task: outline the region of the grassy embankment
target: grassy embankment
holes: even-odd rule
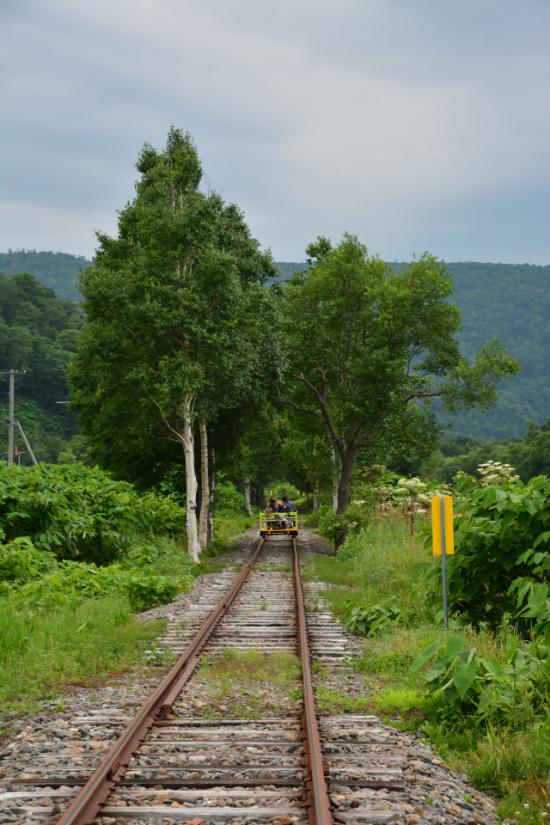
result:
[[[58,699],[58,707],[62,710],[61,689],[67,685],[94,684],[142,659],[147,643],[153,640],[163,627],[163,622],[136,623],[127,599],[120,595],[111,594],[102,598],[84,600],[80,604],[46,610],[19,610],[12,604],[4,604],[0,616],[0,700],[3,716],[35,711],[43,700]]]
[[[8,594],[1,596],[0,629],[0,718],[35,711],[43,700],[59,698],[63,689],[68,685],[99,684],[112,675],[136,665],[161,664],[168,661],[167,655],[160,655],[154,641],[163,631],[166,622],[159,620],[145,623],[135,619],[135,612],[169,600],[178,593],[188,590],[195,576],[217,569],[216,556],[235,547],[234,538],[250,525],[250,519],[235,513],[224,513],[217,517],[218,536],[212,546],[205,551],[203,563],[191,565],[182,542],[165,538],[145,553],[130,555],[122,567],[119,563],[102,567],[99,573],[88,565],[70,569],[54,564],[49,569]],[[91,595],[94,590],[100,593],[96,596]]]
[[[149,546],[146,560],[143,552],[113,564],[99,567],[82,563],[58,563],[45,553],[47,568],[28,570],[25,582],[11,581],[9,589],[4,585],[1,597],[0,630],[0,718],[37,711],[42,701],[55,699],[62,708],[62,691],[69,685],[100,684],[109,677],[134,665],[160,664],[167,658],[160,655],[154,641],[164,628],[164,621],[142,622],[136,620],[134,612],[170,600],[180,590],[188,589],[192,581],[193,570],[179,544],[165,538],[154,548]],[[0,569],[7,559],[11,545],[0,548]],[[33,548],[31,557],[37,557],[39,551]],[[24,555],[24,546],[18,551]]]
[[[413,669],[413,663],[428,644],[437,639],[445,640],[440,610],[439,568],[421,542],[411,535],[403,519],[397,518],[376,518],[367,529],[349,538],[335,557],[318,556],[314,558],[313,573],[317,577],[334,585],[325,597],[332,609],[343,619],[349,618],[353,605],[370,608],[380,605],[394,609],[393,617],[373,632],[365,642],[363,656],[353,664],[365,675],[365,697],[355,698],[333,691],[325,691],[320,698],[325,708],[337,711],[373,711],[387,718],[390,724],[421,731],[451,766],[467,773],[476,786],[498,797],[500,814],[522,823],[541,823],[550,815],[550,719],[539,713],[525,714],[520,723],[482,721],[473,713],[452,720],[446,719],[440,698],[426,686],[426,668]],[[486,628],[476,629],[453,618],[450,630],[462,633],[478,653],[504,663],[515,633],[505,624],[494,633]]]

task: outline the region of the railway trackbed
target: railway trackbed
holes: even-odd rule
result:
[[[349,677],[349,640],[334,617],[315,599],[314,609],[308,610],[303,594],[296,541],[271,539],[250,550],[242,570],[219,573],[186,612],[186,625],[172,622],[165,640],[179,659],[133,717],[115,706],[92,707],[71,719],[71,730],[79,733],[62,748],[37,747],[17,776],[0,782],[0,821],[28,825],[136,825],[140,823],[183,823],[189,825],[327,825],[331,823],[495,822],[490,803],[480,796],[472,806],[471,789],[407,735],[381,724],[376,717],[364,714],[329,715],[315,712],[315,687],[324,672],[328,684],[343,685]],[[274,662],[288,662],[299,656],[302,688],[276,702],[254,697],[255,705],[231,701],[211,709],[207,694],[217,662],[248,652]]]

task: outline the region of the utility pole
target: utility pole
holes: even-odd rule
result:
[[[21,372],[26,372],[11,368],[10,370],[4,369],[0,370],[0,373],[9,374],[9,387],[8,410],[8,454],[7,459],[8,467],[13,465],[14,457],[14,434],[15,420],[14,415],[15,393],[15,374]]]
[[[15,386],[15,373],[14,369],[10,369],[9,374],[9,389],[8,412],[8,456],[7,461],[9,467],[13,465],[14,453],[14,408]]]

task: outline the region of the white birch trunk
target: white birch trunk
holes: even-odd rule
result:
[[[197,481],[195,469],[194,440],[191,416],[191,396],[186,396],[183,407],[183,425],[182,442],[184,454],[186,479],[186,518],[188,549],[189,555],[194,562],[199,562],[201,548],[197,531],[196,509],[197,491]]]
[[[339,472],[339,460],[335,449],[333,445],[331,446],[332,481],[332,510],[336,513],[338,506],[338,494]]]
[[[250,478],[246,478],[244,482],[244,503],[245,511],[248,516],[252,516],[251,501],[251,483]]]
[[[314,484],[313,499],[313,512],[318,515],[319,509],[319,498],[320,488],[319,481],[317,478]]]
[[[199,526],[199,540],[201,547],[205,547],[208,543],[208,521],[210,505],[209,461],[208,450],[208,437],[206,424],[204,420],[199,421],[200,444],[201,464],[201,502]]]
[[[215,489],[216,485],[215,458],[215,452],[213,448],[210,449],[210,460],[211,468],[209,478],[210,495],[208,513],[208,545],[214,540],[214,521],[213,517],[214,511]]]

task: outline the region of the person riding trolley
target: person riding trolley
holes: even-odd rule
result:
[[[273,496],[269,498],[265,513],[260,513],[260,535],[264,536],[277,533],[283,533],[289,535],[297,535],[297,515],[293,503],[289,500],[288,496],[283,495],[281,501]]]

